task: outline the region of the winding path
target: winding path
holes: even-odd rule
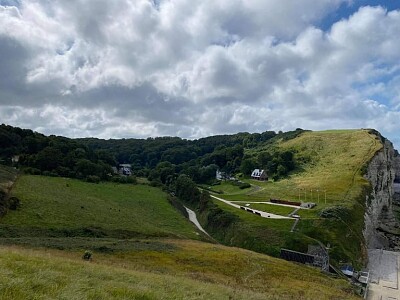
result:
[[[260,214],[258,215],[264,218],[277,219],[295,219],[295,218],[284,216],[268,213],[266,212],[253,209],[250,209],[254,212],[256,212]],[[231,206],[235,207],[240,209],[241,206],[233,203],[230,201],[220,198],[217,197],[213,195],[209,195],[213,198]]]
[[[207,235],[207,236],[211,237],[202,227],[200,223],[198,222],[197,217],[195,212],[185,206],[184,206],[186,210],[188,213],[189,220],[201,231]]]

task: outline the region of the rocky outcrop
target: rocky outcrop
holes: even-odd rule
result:
[[[396,175],[400,173],[399,162],[397,154],[391,142],[381,137],[383,148],[377,152],[369,164],[365,177],[370,181],[372,189],[366,200],[366,209],[364,235],[368,248],[372,249],[381,248],[393,250],[400,246],[400,234],[398,246],[396,240],[397,233],[400,233],[400,225],[395,216],[396,204],[393,200],[398,196],[395,194],[394,183]]]

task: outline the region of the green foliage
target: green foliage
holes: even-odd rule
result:
[[[137,179],[136,176],[130,175],[132,176],[120,176],[116,175],[118,176],[113,176],[111,180],[114,182],[125,184],[135,184],[137,183]]]
[[[99,177],[95,175],[89,175],[88,177],[87,175],[86,181],[92,183],[99,183],[101,181],[100,177]]]
[[[83,255],[82,258],[83,260],[87,260],[88,261],[92,260],[92,257],[93,253],[91,251],[87,250],[86,250]]]
[[[176,185],[175,189],[176,193],[176,196],[183,201],[188,203],[192,203],[196,204],[200,202],[200,196],[201,194],[197,187],[197,186],[188,176],[184,175],[180,175],[177,179],[176,181]]]

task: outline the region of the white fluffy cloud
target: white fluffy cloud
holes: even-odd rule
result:
[[[361,7],[352,15],[336,22],[325,32],[318,25],[341,5],[352,5],[348,0],[293,0],[277,1],[253,0],[187,1],[183,0],[53,1],[0,1],[0,115],[2,122],[50,133],[73,136],[126,137],[141,137],[159,135],[178,135],[184,137],[196,137],[213,134],[243,131],[290,130],[299,127],[311,129],[374,127],[395,140],[400,127],[397,122],[400,116],[400,41],[397,36],[400,25],[400,10],[387,11],[381,7]]]

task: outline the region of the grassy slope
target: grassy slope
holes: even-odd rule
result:
[[[188,238],[196,238],[194,227],[169,204],[165,193],[156,188],[143,185],[125,185],[110,183],[91,184],[76,180],[61,178],[34,176],[22,176],[13,190],[12,194],[21,200],[21,208],[16,211],[10,211],[0,222],[0,236],[12,236],[16,237],[25,236],[46,236],[50,237],[65,236],[123,237],[146,236],[170,236]]]
[[[5,190],[9,188],[13,183],[16,177],[16,170],[10,167],[0,165],[0,189]]]
[[[322,299],[359,299],[351,294],[348,284],[342,280],[330,278],[313,268],[294,264],[241,249],[224,247],[200,242],[182,240],[178,241],[169,240],[164,242],[175,250],[122,252],[114,255],[94,253],[94,260],[90,263],[80,260],[81,253],[50,250],[25,250],[13,247],[4,247],[0,249],[0,299],[26,299],[35,295],[36,298],[79,299]]]
[[[294,139],[286,141],[280,141],[272,146],[285,150],[293,150],[302,169],[288,178],[274,182],[262,182],[251,180],[245,180],[262,188],[258,191],[252,192],[238,190],[234,191],[234,187],[218,186],[214,189],[221,189],[227,194],[224,198],[232,200],[258,201],[273,198],[318,202],[319,194],[319,206],[325,206],[325,190],[326,194],[327,204],[336,203],[351,202],[360,195],[363,189],[368,183],[362,176],[361,169],[383,145],[375,135],[369,134],[367,130],[344,130],[338,131],[306,132]],[[250,149],[246,153],[255,156],[262,151],[270,149],[271,144],[260,148]]]
[[[225,193],[217,196],[230,200],[238,200],[248,203],[255,201],[267,201],[271,198],[278,198],[299,201],[312,201],[318,204],[317,208],[302,215],[309,220],[302,219],[298,226],[297,238],[301,241],[307,236],[318,239],[325,243],[333,243],[332,256],[335,260],[348,259],[357,264],[362,264],[362,247],[363,239],[362,235],[364,208],[364,194],[368,188],[369,184],[362,176],[362,169],[372,158],[375,153],[383,147],[378,137],[365,130],[343,130],[339,131],[306,132],[295,138],[287,141],[278,141],[272,145],[268,144],[260,148],[247,150],[247,154],[254,155],[274,147],[283,150],[292,150],[302,169],[293,174],[286,179],[275,182],[261,182],[249,179],[245,180],[259,188],[248,190],[240,190],[228,184],[223,184],[214,188]],[[339,215],[337,219],[329,220],[319,218],[320,210],[339,204],[346,209],[346,213]],[[294,236],[284,229],[288,224],[279,225],[274,223],[268,226],[281,236],[279,245],[283,247],[291,246],[287,236]],[[279,209],[266,206],[264,210],[272,213],[277,212]],[[298,250],[305,250],[306,243],[298,243]],[[258,226],[255,221],[241,219],[251,225]],[[251,204],[255,208],[261,208],[259,204]],[[239,215],[244,213],[229,209]],[[277,241],[276,234],[272,240]],[[268,243],[268,236],[264,239]]]
[[[316,269],[283,261],[240,249],[186,240],[166,240],[158,237],[198,238],[191,225],[168,204],[165,194],[157,189],[140,185],[92,184],[69,179],[34,176],[21,176],[12,193],[21,199],[22,206],[16,211],[10,211],[0,222],[0,288],[0,299],[54,298],[64,299],[258,299],[351,299],[349,285],[343,281],[330,279]],[[92,249],[95,257],[92,263],[82,262],[81,257],[85,249]],[[274,220],[257,220],[257,230],[265,228],[265,222],[274,223]],[[18,248],[12,245],[21,245],[26,249]],[[244,219],[254,216],[243,214]],[[49,248],[63,249],[65,251],[53,250]],[[132,234],[137,238],[128,239]]]

